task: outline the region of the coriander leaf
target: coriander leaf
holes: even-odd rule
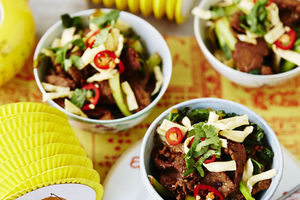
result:
[[[76,39],[71,42],[72,44],[78,47],[79,47],[79,49],[83,51],[84,50],[86,49],[86,45],[82,38],[78,38],[80,39]]]
[[[64,61],[66,57],[67,50],[68,49],[64,47],[62,48],[61,48],[56,51],[56,55],[55,62],[60,64],[63,65],[64,65]]]
[[[77,16],[72,18],[69,14],[63,14],[65,15],[61,15],[62,24],[64,28],[76,27],[76,29],[82,29],[83,27],[81,19],[81,17]]]
[[[101,45],[104,44],[108,37],[109,33],[109,32],[111,29],[111,27],[107,27],[109,28],[105,28],[101,30],[99,34],[96,35],[96,37],[93,47],[96,47]]]
[[[195,152],[194,157],[195,158],[199,158],[197,157],[201,156],[205,153],[206,153],[209,148],[209,146],[204,146],[204,147],[200,149],[200,150]]]
[[[93,18],[92,21],[95,24],[100,28],[102,28],[108,25],[110,25],[116,22],[119,16],[120,11],[118,10],[113,10],[108,13],[101,15],[103,16]]]
[[[216,137],[218,137],[218,131],[214,126],[210,125],[205,125],[204,124],[203,129],[205,133],[207,138]]]
[[[266,9],[266,5],[268,2],[268,0],[258,0],[250,12],[246,17],[246,26],[245,24],[241,24],[241,28],[242,27],[248,30],[253,33],[258,34],[256,35],[263,36],[266,32],[266,26],[267,26],[271,23],[269,23],[267,18],[268,14]]]
[[[79,68],[83,65],[83,61],[82,61],[81,57],[80,57],[76,55],[72,55],[70,58],[71,62],[71,65],[73,65],[77,67],[78,68]]]
[[[195,151],[199,151],[204,147],[211,145],[211,144],[218,145],[220,144],[220,141],[218,137],[216,136],[214,137],[208,138],[203,141],[200,142],[197,146]]]
[[[202,167],[202,164],[201,164],[197,162],[196,162],[195,166],[201,177],[205,176],[204,175],[204,171]]]
[[[84,88],[83,90],[76,88],[71,98],[70,99],[71,102],[75,105],[80,108],[82,108],[83,104],[84,105],[86,98],[86,91]]]

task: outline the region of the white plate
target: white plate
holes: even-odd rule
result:
[[[141,140],[133,146],[124,153],[118,160],[112,168],[106,178],[104,184],[104,195],[103,200],[142,200],[150,200],[152,199],[150,195],[142,183],[139,171],[139,156],[141,144]],[[300,183],[300,165],[298,160],[292,155],[282,146],[283,151],[284,163],[284,167],[282,179],[277,190],[272,199],[277,199],[282,196],[284,192],[286,192],[290,190]]]

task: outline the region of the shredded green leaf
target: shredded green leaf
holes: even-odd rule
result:
[[[71,98],[70,99],[71,102],[75,105],[80,108],[82,108],[82,107],[84,104],[86,100],[86,97],[87,91],[84,89],[81,90],[81,89],[76,88]]]
[[[252,157],[251,160],[254,165],[254,171],[253,169],[254,175],[257,174],[261,173],[263,171],[264,167],[265,166],[261,163],[260,163],[254,159]]]
[[[261,36],[265,35],[266,31],[266,27],[270,25],[270,23],[267,18],[268,14],[267,10],[266,9],[266,5],[268,2],[268,0],[257,0],[256,4],[254,6],[251,10],[249,14],[245,16],[246,26],[245,24],[241,24],[241,28],[242,27],[248,30],[253,33],[257,34],[257,35]]]
[[[102,29],[99,34],[96,35],[96,37],[93,47],[96,47],[102,45],[100,44],[104,44],[108,37],[109,33],[109,32],[112,28],[113,27],[108,27],[103,29]]]
[[[81,17],[78,16],[72,17],[71,18],[69,14],[65,14],[61,16],[62,24],[64,28],[76,27],[76,29],[81,29],[83,28],[82,21]]]
[[[79,56],[72,58],[73,56],[70,58],[66,58],[67,54],[68,49],[69,51],[69,46],[72,44],[79,47],[82,51],[83,50],[87,47],[86,46],[83,40],[84,39],[76,39],[64,45],[66,46],[63,47],[58,49],[55,54],[56,54],[56,57],[55,62],[61,64],[61,66],[66,70],[64,71],[68,71],[68,70],[72,65],[73,64],[77,67],[79,67],[81,64],[81,59],[77,58]]]
[[[83,65],[83,61],[82,61],[81,57],[80,57],[76,55],[72,55],[70,58],[72,65],[76,66],[78,68],[82,66]]]
[[[193,128],[190,132],[195,135],[195,137],[191,147],[185,157],[186,165],[186,169],[185,176],[192,172],[193,172],[192,168],[196,168],[200,175],[204,177],[204,171],[202,167],[202,165],[206,159],[213,155],[220,157],[221,153],[221,142],[218,136],[218,131],[214,126],[210,125],[206,125],[202,122],[199,123],[194,125],[194,130]],[[205,138],[204,142],[203,140],[202,142],[201,138]]]
[[[113,10],[108,13],[104,14],[99,17],[96,17],[91,20],[94,24],[95,24],[100,28],[102,28],[108,25],[111,25],[115,23],[119,17],[120,11],[118,10]]]
[[[85,51],[86,45],[82,38],[78,38],[80,39],[73,40],[71,43],[76,46],[80,48],[79,49],[83,51],[84,49]]]

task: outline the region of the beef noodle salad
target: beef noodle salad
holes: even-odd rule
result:
[[[260,191],[268,189],[271,183],[271,178],[276,176],[276,170],[271,168],[274,154],[267,142],[262,129],[256,124],[249,122],[247,115],[237,115],[233,113],[226,113],[222,111],[207,109],[196,109],[184,108],[182,109],[173,109],[169,115],[169,118],[163,120],[156,130],[155,140],[150,163],[151,175],[148,176],[151,183],[160,195],[165,199],[188,200],[193,200],[207,199],[213,200],[233,199],[240,200],[244,199],[249,200],[258,199]]]
[[[84,23],[84,19],[78,16],[72,18],[67,14],[61,16],[63,29],[61,37],[54,39],[50,47],[44,48],[39,55],[35,62],[35,67],[46,65],[45,75],[42,81],[42,85],[46,93],[43,94],[44,101],[52,99],[58,104],[66,110],[77,115],[94,119],[107,120],[119,118],[133,114],[147,107],[159,92],[164,79],[161,68],[162,62],[160,55],[156,53],[149,55],[143,41],[126,22],[119,20],[119,10],[112,10],[107,13],[98,10],[88,17],[88,24]]]
[[[226,65],[240,71],[252,74],[265,75],[275,74],[289,71],[300,65],[300,1],[296,0],[224,0],[218,2],[208,10],[204,10],[198,7],[194,8],[193,14],[206,21],[207,29],[205,37],[215,57]]]

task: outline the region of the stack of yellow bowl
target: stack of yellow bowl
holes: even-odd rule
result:
[[[111,7],[115,6],[117,9],[124,10],[125,10],[127,7],[129,11],[135,14],[136,14],[140,11],[143,15],[148,16],[152,14],[158,19],[163,18],[161,17],[165,16],[170,20],[174,20],[179,24],[183,23],[189,15],[192,7],[194,3],[194,0],[138,0],[90,0],[92,3],[97,4],[104,3],[102,4],[106,7]]]
[[[91,160],[87,158],[85,153],[69,124],[66,115],[56,109],[40,103],[15,103],[1,106],[0,107],[0,199],[15,199],[27,193],[37,189],[51,185],[72,183],[80,184],[91,187],[96,195],[95,199],[101,199],[103,194],[103,189],[101,184],[99,175],[93,168]]]

